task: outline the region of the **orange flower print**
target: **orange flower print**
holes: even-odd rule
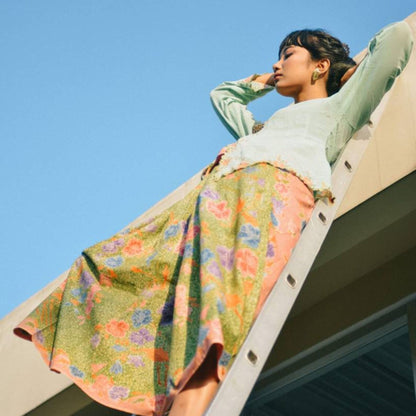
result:
[[[251,277],[255,277],[257,269],[258,263],[258,258],[254,255],[250,249],[238,249],[235,256],[236,259],[237,269],[244,275]]]
[[[187,276],[191,275],[192,271],[192,267],[190,263],[191,262],[184,262],[181,267],[181,271],[183,274],[183,275]]]
[[[56,355],[53,358],[51,362],[51,368],[57,369],[61,372],[69,372],[70,360],[70,359],[66,353],[61,350],[58,350]]]
[[[284,183],[279,182],[274,185],[274,186],[277,192],[281,193],[279,194],[283,194],[287,193],[288,188],[287,187]]]
[[[227,205],[227,201],[222,201],[218,202],[210,200],[208,200],[206,204],[208,211],[210,212],[216,217],[223,220],[228,219],[231,213],[230,209],[226,207]]]
[[[101,289],[99,285],[92,285],[90,289],[87,296],[86,302],[86,306],[85,313],[88,315],[90,315],[92,308],[93,310],[94,303],[94,299],[96,295],[100,290]]]
[[[192,225],[188,230],[187,235],[186,237],[187,241],[192,241],[194,238],[200,234],[200,227],[197,225]]]
[[[93,374],[98,372],[108,365],[104,363],[94,363],[92,364],[91,365],[91,370]]]
[[[188,290],[186,286],[182,284],[178,284],[176,288],[175,305],[175,311],[177,316],[182,317],[187,317],[190,311],[189,308],[187,300],[188,292]]]
[[[106,331],[111,335],[118,338],[122,338],[125,337],[126,333],[127,332],[129,328],[129,324],[127,322],[123,321],[118,321],[114,319],[111,319],[106,325]]]
[[[106,376],[102,374],[99,374],[95,379],[95,380],[91,386],[91,393],[95,394],[99,397],[105,398],[105,400],[108,396],[108,391],[113,387],[114,383]]]
[[[123,253],[128,256],[133,256],[137,255],[141,253],[143,249],[143,241],[136,238],[131,238],[133,239],[129,240],[125,247],[123,249]]]
[[[223,332],[222,327],[223,329],[221,322],[219,318],[216,318],[206,323],[209,328],[210,334],[211,337],[219,342],[223,343]]]

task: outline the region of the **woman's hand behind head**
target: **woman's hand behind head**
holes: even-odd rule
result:
[[[358,67],[358,65],[355,65],[348,69],[345,73],[341,78],[340,82],[340,86],[342,89],[342,87],[351,77],[354,73]]]

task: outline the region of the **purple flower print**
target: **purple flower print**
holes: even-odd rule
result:
[[[282,201],[275,198],[272,198],[272,201],[273,211],[277,214],[281,212],[284,206],[284,203]]]
[[[154,340],[154,337],[150,334],[148,330],[142,327],[139,331],[131,333],[130,337],[130,341],[138,345],[142,345],[146,343]]]
[[[112,346],[113,349],[118,352],[121,352],[126,350],[126,347],[125,347],[121,345],[116,344]]]
[[[85,289],[89,288],[94,281],[94,279],[92,275],[86,270],[85,270],[81,273],[80,282],[81,286]]]
[[[273,257],[275,254],[273,244],[269,243],[268,242],[266,257]]]
[[[278,225],[279,227],[279,222],[275,215],[273,211],[271,213],[271,220],[273,225],[277,227]]]
[[[203,249],[201,253],[201,264],[203,264],[207,262],[212,258],[214,257],[214,255],[211,250],[207,249]]]
[[[145,289],[144,291],[143,289],[142,295],[144,298],[148,298],[149,299],[153,297],[154,296],[154,292],[150,291],[152,290]]]
[[[35,337],[38,342],[42,344],[44,343],[44,337],[42,333],[43,332],[38,331],[37,333],[36,331]]]
[[[124,371],[123,370],[121,363],[117,360],[112,366],[110,369],[110,372],[114,374],[120,374]]]
[[[150,225],[146,226],[144,230],[147,232],[155,232],[157,229],[157,225],[155,224],[148,224]]]
[[[141,356],[137,355],[132,355],[128,356],[128,363],[132,365],[137,368],[140,367],[144,367],[145,365]]]
[[[219,361],[219,365],[223,366],[227,366],[229,364],[231,357],[231,355],[224,350],[222,353],[222,354]]]
[[[193,248],[192,243],[187,243],[185,246],[183,254],[183,258],[192,257],[193,252]]]
[[[108,267],[112,268],[120,266],[123,262],[123,258],[121,256],[117,256],[115,257],[111,257],[106,260],[105,263]]]
[[[174,236],[178,233],[179,227],[179,225],[177,224],[173,225],[172,225],[167,228],[164,234],[164,238],[167,239]]]
[[[70,366],[70,371],[73,376],[79,378],[83,378],[85,377],[85,373],[79,369],[75,366]]]
[[[97,347],[99,344],[101,340],[100,337],[99,333],[95,333],[97,334],[94,334],[90,341],[91,344],[93,348],[97,348]]]
[[[247,167],[243,170],[247,173],[253,173],[257,171],[259,169],[255,166],[249,166]]]
[[[217,252],[219,255],[220,262],[222,266],[226,269],[230,271],[232,269],[234,262],[234,249],[232,248],[230,249],[226,247],[222,246],[218,246],[217,248]]]
[[[201,192],[201,196],[206,197],[210,199],[218,200],[219,198],[219,194],[214,191],[208,188],[206,188]]]
[[[152,260],[156,257],[157,253],[158,252],[155,252],[151,254],[146,260],[146,265],[149,265]]]
[[[202,293],[207,293],[212,290],[215,289],[215,285],[213,284],[208,284],[210,285],[204,286],[202,288]]]
[[[199,345],[201,345],[205,339],[208,333],[208,328],[206,327],[201,327],[199,331],[198,342]]]
[[[124,245],[124,239],[116,239],[118,240],[111,241],[107,243],[102,246],[102,250],[107,253],[113,253],[117,251],[118,249]]]
[[[87,297],[87,291],[83,290],[79,287],[71,290],[71,295],[76,298],[77,298],[78,301],[83,304],[85,301]],[[72,303],[68,306],[73,306]]]
[[[110,398],[113,400],[124,399],[128,397],[129,393],[129,389],[125,387],[121,386],[113,386],[109,391],[108,393]]]
[[[222,278],[222,274],[218,264],[216,261],[214,261],[210,263],[207,269],[211,274],[219,278]]]
[[[255,227],[250,224],[243,224],[240,228],[240,230],[237,236],[239,238],[241,238],[244,243],[253,248],[257,248],[260,241],[260,230],[256,227]]]
[[[77,287],[77,288],[71,290],[71,295],[75,297],[79,297],[80,296],[82,292],[81,288]]]
[[[133,314],[132,316],[133,326],[137,328],[143,325],[145,325],[151,322],[152,318],[151,317],[151,311],[147,309],[136,309]]]

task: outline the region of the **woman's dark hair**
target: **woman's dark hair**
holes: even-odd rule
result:
[[[342,77],[348,69],[357,64],[353,59],[349,57],[349,47],[338,39],[321,29],[312,30],[310,29],[305,29],[292,32],[285,37],[280,46],[279,51],[279,57],[284,50],[290,46],[299,46],[308,50],[313,60],[318,60],[326,58],[330,61],[330,65],[326,87],[328,96],[335,94],[341,87],[340,82]]]

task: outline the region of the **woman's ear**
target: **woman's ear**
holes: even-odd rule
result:
[[[318,60],[316,68],[319,70],[320,74],[324,77],[328,73],[331,63],[330,65],[330,60],[326,58],[325,58]]]

